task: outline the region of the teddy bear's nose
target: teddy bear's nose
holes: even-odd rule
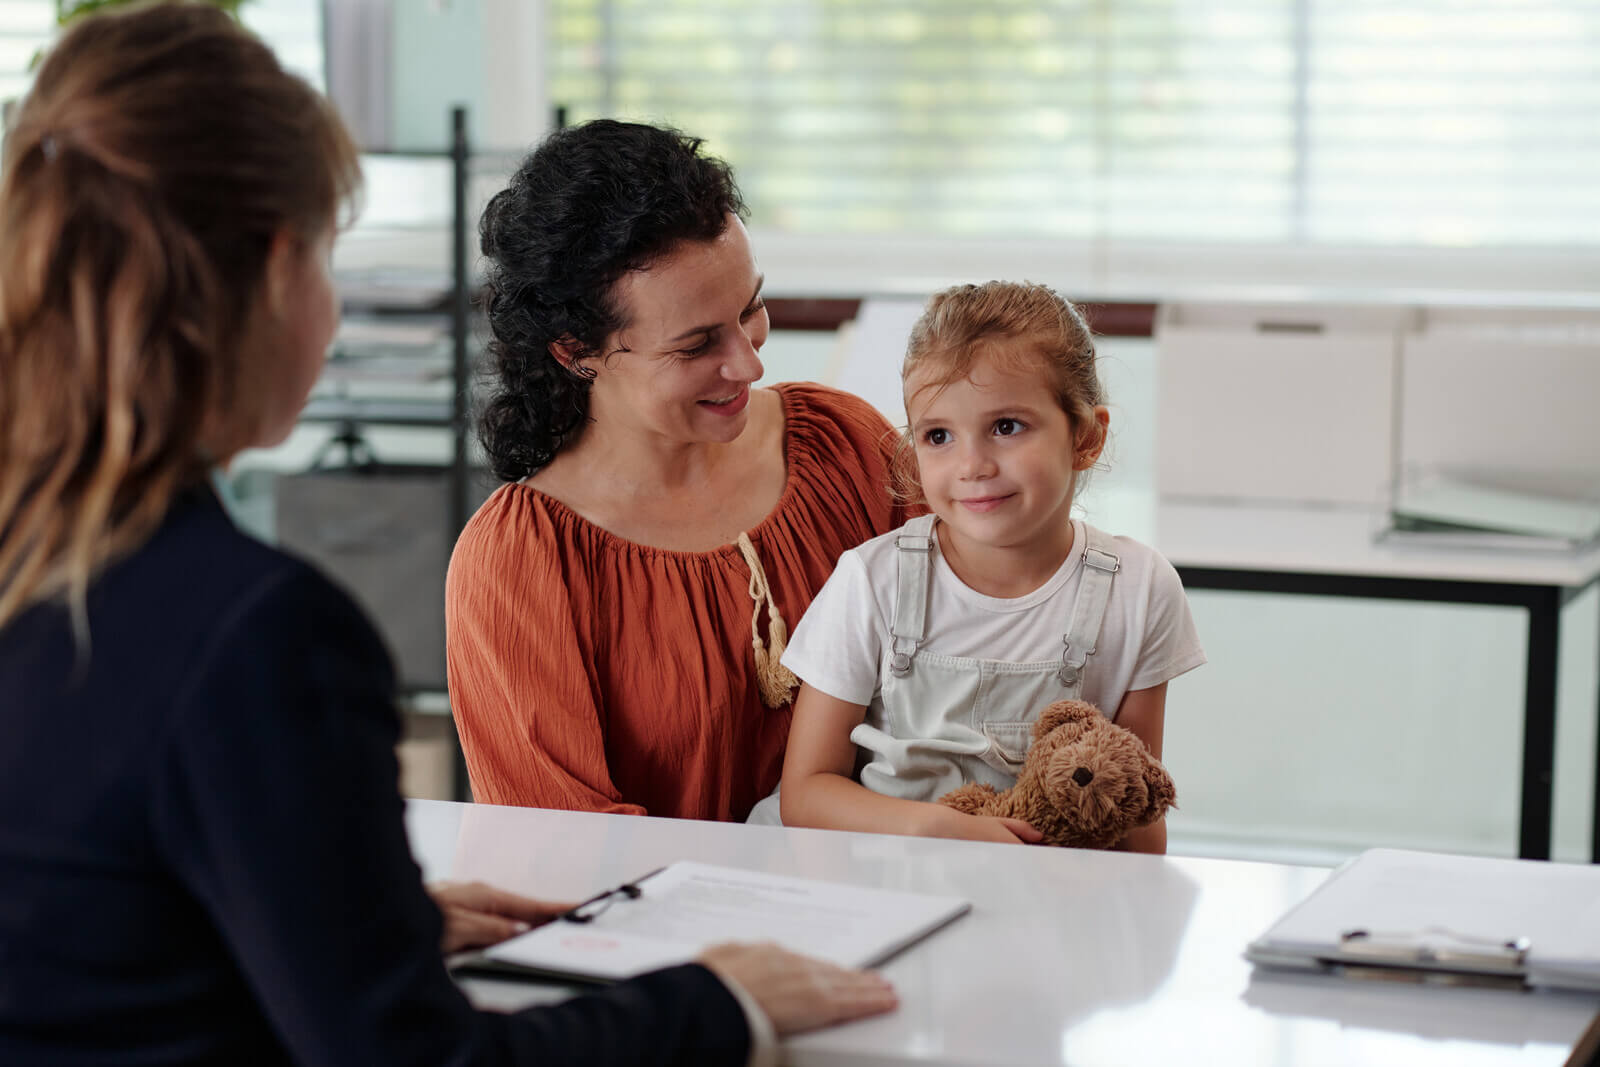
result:
[[[1087,786],[1095,777],[1094,773],[1088,768],[1080,765],[1071,775],[1072,779],[1078,786],[1083,787]]]

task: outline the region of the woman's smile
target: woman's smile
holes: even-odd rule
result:
[[[750,390],[747,384],[731,395],[698,401],[701,406],[716,414],[726,416],[735,416],[744,410],[748,403],[750,395]]]

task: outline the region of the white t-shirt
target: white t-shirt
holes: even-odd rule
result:
[[[1206,662],[1180,580],[1174,568],[1156,551],[1128,537],[1109,538],[1119,559],[1095,652],[1085,664],[1082,697],[1113,718],[1126,693],[1162,684]],[[834,572],[798,624],[782,660],[802,681],[837,699],[867,707],[878,691],[882,658],[889,643],[897,587],[896,530],[842,554]],[[918,652],[1019,663],[1059,660],[1081,579],[1083,547],[1088,541],[1084,523],[1073,519],[1074,547],[1059,570],[1039,588],[1018,598],[995,598],[974,591],[956,576],[935,546],[925,637]]]

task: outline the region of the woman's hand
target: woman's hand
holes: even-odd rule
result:
[[[444,954],[491,945],[548,922],[571,908],[572,904],[543,902],[494,888],[481,882],[461,883],[440,882],[427,886],[427,891],[441,911],[444,921],[441,949]]]
[[[941,804],[929,803],[912,831],[918,836],[923,836],[1007,843],[1035,844],[1042,840],[1043,834],[1024,820],[997,816],[972,815]]]
[[[772,943],[717,945],[706,950],[698,961],[721,977],[738,985],[754,999],[781,1036],[893,1010],[899,1002],[891,984],[874,972],[848,969],[788,951]]]

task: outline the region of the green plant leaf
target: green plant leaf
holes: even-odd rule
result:
[[[127,6],[141,0],[55,0],[56,21],[59,26],[65,26],[81,18],[108,10]],[[210,0],[212,5],[221,9],[237,19],[240,7],[247,0]]]

